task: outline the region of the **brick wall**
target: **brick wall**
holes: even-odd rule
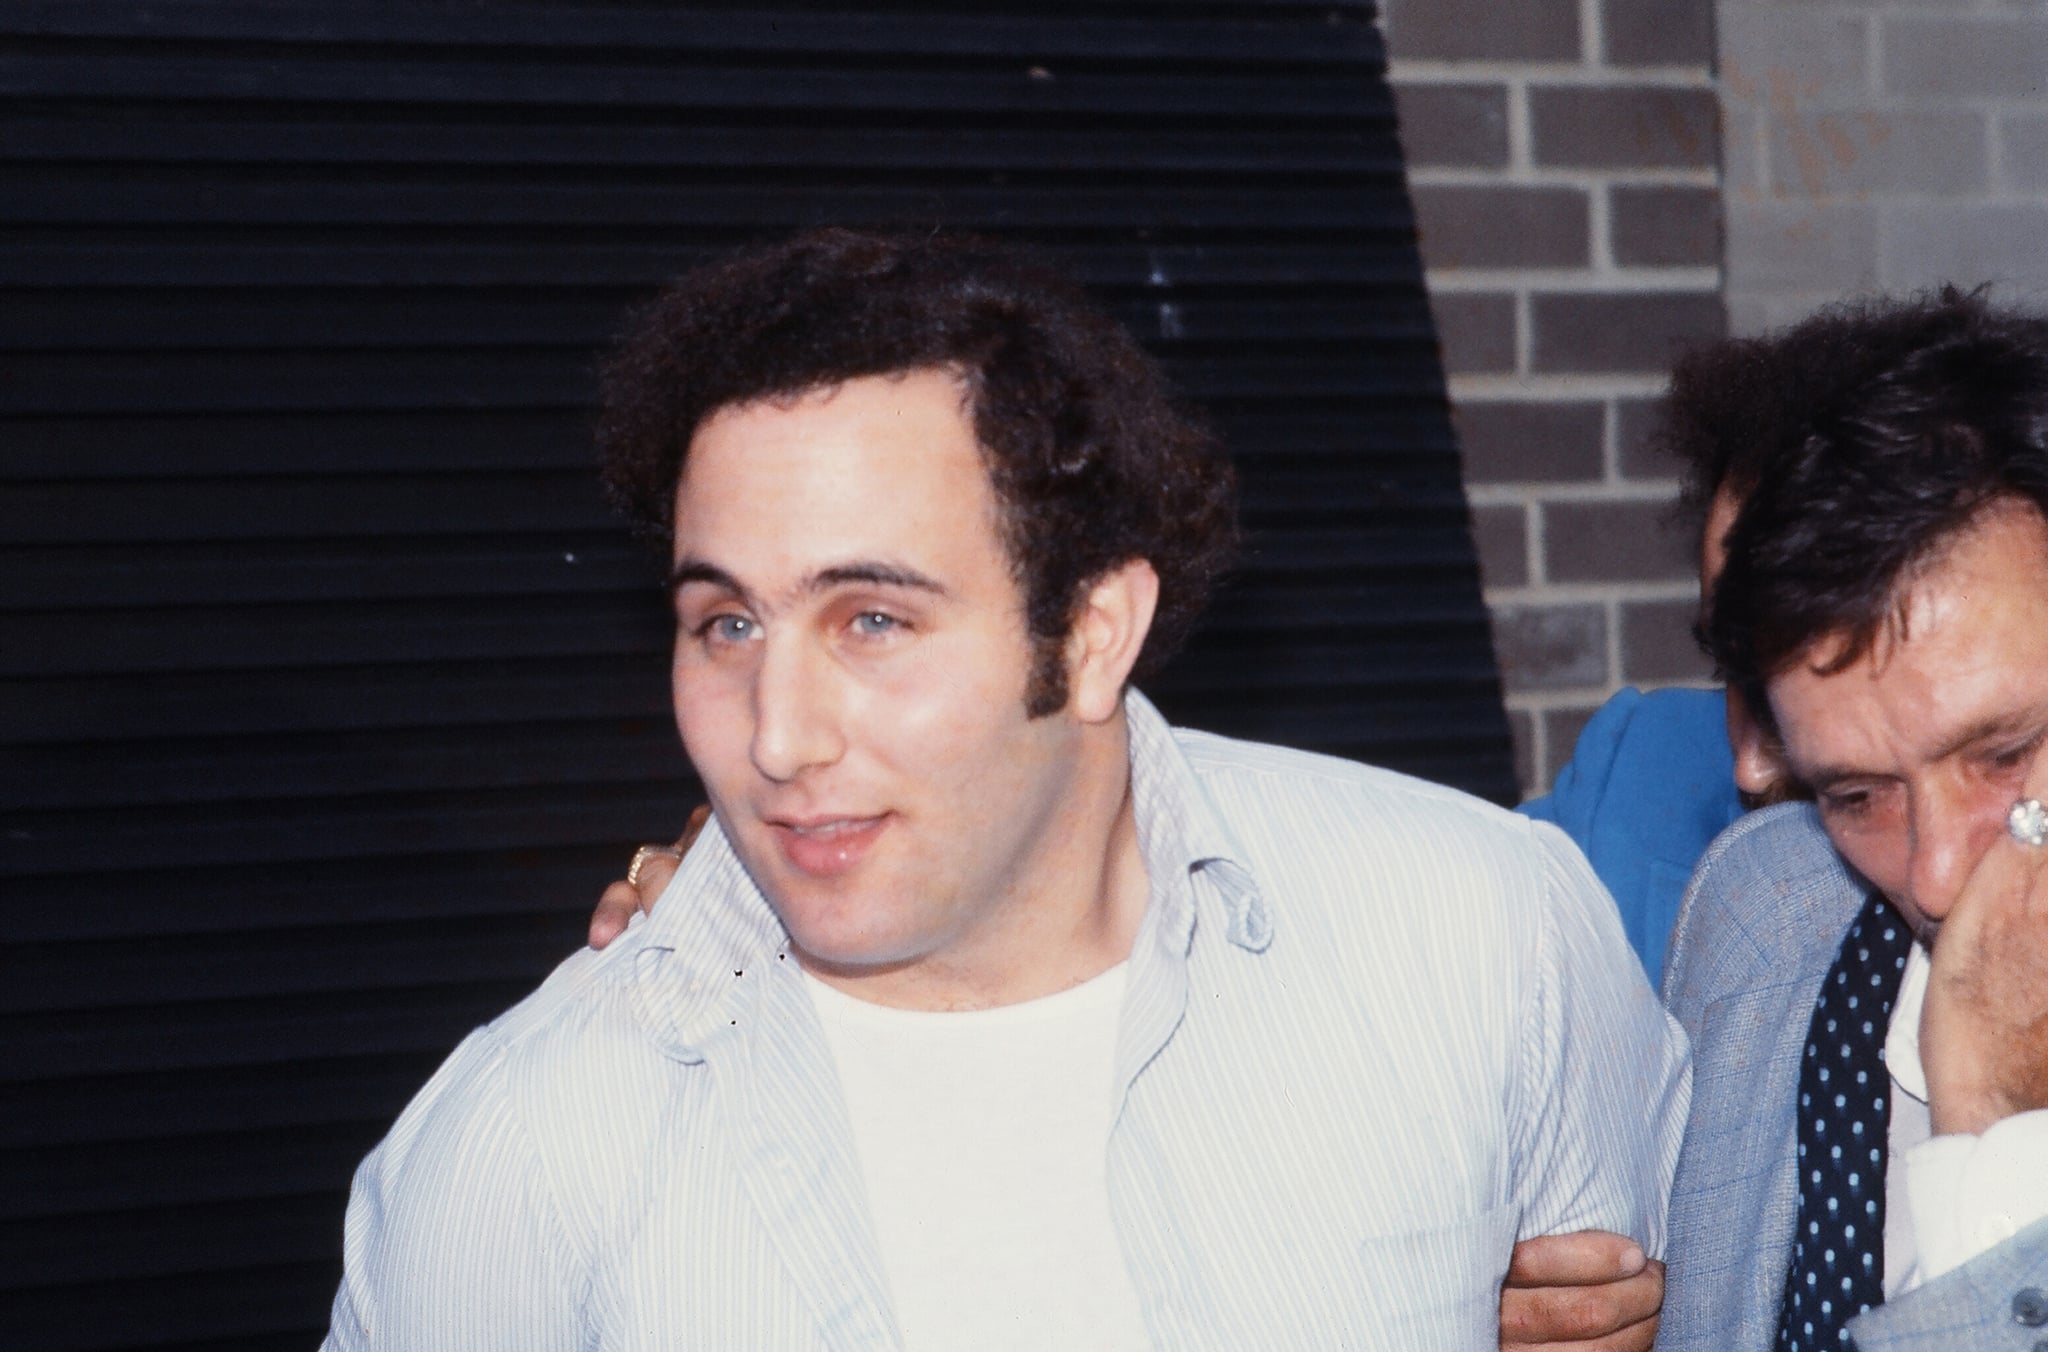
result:
[[[1427,274],[1444,353],[1523,787],[1546,787],[1590,711],[1619,685],[1702,681],[1708,673],[1689,636],[1695,582],[1687,533],[1669,519],[1676,481],[1641,445],[1647,410],[1676,345],[1722,333],[1719,136],[1711,68],[1715,48],[1710,0],[1387,0],[1384,21]]]
[[[1718,10],[1726,143],[1728,301],[1732,325],[1745,333],[1779,325],[1847,292],[1914,289],[1945,281],[1994,283],[1994,294],[2009,300],[2048,301],[2048,6],[1983,0],[1922,0],[1918,3],[1721,0]]]

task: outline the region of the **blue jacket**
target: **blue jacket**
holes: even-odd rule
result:
[[[1733,760],[1726,733],[1724,695],[1719,690],[1666,689],[1646,694],[1632,687],[1619,691],[1602,706],[1581,732],[1570,762],[1559,772],[1551,793],[1521,806],[1526,815],[1556,824],[1582,849],[1617,902],[1628,938],[1654,986],[1659,984],[1666,944],[1692,870],[1709,843],[1744,812],[1733,782]]]

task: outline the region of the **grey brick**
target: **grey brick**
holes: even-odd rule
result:
[[[1807,317],[1820,307],[1843,299],[1838,291],[1771,291],[1763,293],[1731,293],[1728,299],[1730,312],[1730,334],[1736,336],[1758,336],[1785,328]]]
[[[1553,582],[1623,582],[1680,581],[1696,579],[1697,565],[1689,534],[1675,518],[1669,502],[1632,501],[1624,502],[1550,502],[1543,505],[1546,576]]]
[[[1528,710],[1507,710],[1516,779],[1525,800],[1539,792],[1534,741],[1535,716]]]
[[[1564,689],[1607,683],[1606,618],[1601,605],[1572,605],[1496,607],[1492,613],[1495,646],[1505,688],[1511,692]]]
[[[1730,96],[1724,99],[1721,116],[1722,190],[1730,196],[1741,194],[1756,198],[1762,194],[1767,161],[1761,149],[1767,115],[1754,105],[1742,103]]]
[[[1422,255],[1429,269],[1585,266],[1590,260],[1589,202],[1580,189],[1513,185],[1493,186],[1418,185],[1412,191]]]
[[[1731,291],[1818,290],[1840,292],[1872,289],[1879,284],[1876,211],[1869,203],[1779,203],[1747,201],[1739,194],[1726,202],[1726,276]]]
[[[1653,399],[1619,399],[1617,403],[1617,445],[1619,470],[1624,480],[1681,479],[1684,467],[1676,458],[1658,448],[1655,441],[1660,419],[1660,401]]]
[[[1780,294],[1763,295],[1731,291],[1725,295],[1729,320],[1729,335],[1733,337],[1750,337],[1762,335],[1779,326],[1774,321],[1776,303]]]
[[[1464,401],[1453,408],[1453,421],[1462,451],[1466,481],[1480,483],[1535,481],[1597,481],[1603,474],[1602,444],[1604,409],[1594,402]]]
[[[1494,373],[1513,372],[1516,360],[1515,297],[1504,293],[1435,293],[1430,300],[1446,371],[1452,374]]]
[[[2039,98],[2048,66],[2048,18],[1944,14],[1939,16],[1890,16],[1884,22],[1882,85],[1887,92],[1920,96],[1939,95],[1966,99]]]
[[[1507,91],[1501,84],[1426,84],[1409,82],[1394,84],[1400,138],[1409,167],[1503,168],[1508,164]]]
[[[1880,223],[1881,284],[1889,289],[1917,289],[1950,281],[1966,287],[1994,281],[2031,294],[2048,288],[2048,204],[1927,204],[1887,206]]]
[[[1615,263],[1624,266],[1714,266],[1722,261],[1720,193],[1710,188],[1616,185],[1609,193],[1610,240]]]
[[[1606,62],[1611,65],[1711,65],[1715,57],[1712,6],[1699,0],[1678,4],[1668,0],[1604,0],[1603,23]]]
[[[1766,108],[1774,118],[1799,117],[1813,104],[1863,101],[1874,92],[1868,58],[1870,17],[1826,12],[1781,3],[1761,6],[1722,6],[1719,24],[1720,76],[1733,101]]]
[[[1539,294],[1532,298],[1532,367],[1542,373],[1640,372],[1663,373],[1679,351],[1690,345],[1720,337],[1725,331],[1725,312],[1718,292],[1654,292],[1613,294]]]
[[[1984,191],[1989,182],[1988,119],[1984,113],[1965,109],[1911,111],[1887,107],[1829,112],[1772,121],[1769,128],[1772,187],[1775,193],[1820,198],[1845,194],[1880,193],[1956,194]]]
[[[1578,0],[1518,0],[1505,6],[1494,0],[1389,0],[1383,7],[1388,52],[1395,61],[1444,60],[1578,61],[1582,53]]]
[[[2004,117],[2001,128],[2002,153],[1999,176],[2005,186],[2031,192],[2048,194],[2048,112],[2030,113]]]
[[[1547,792],[1557,774],[1570,759],[1583,729],[1597,711],[1598,705],[1549,708],[1541,713],[1547,753],[1541,772],[1542,791]]]
[[[1519,587],[1527,584],[1529,575],[1527,563],[1527,510],[1522,506],[1505,505],[1473,508],[1473,534],[1479,560],[1483,585],[1489,588]]]
[[[1660,602],[1626,602],[1619,608],[1621,680],[1628,683],[1692,681],[1711,678],[1713,666],[1700,650],[1691,632],[1697,606],[1689,600]]]
[[[1533,153],[1539,165],[1591,168],[1713,167],[1718,158],[1717,106],[1712,90],[1648,85],[1592,86],[1538,86],[1529,89]]]

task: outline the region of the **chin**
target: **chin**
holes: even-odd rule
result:
[[[872,935],[812,934],[803,933],[785,923],[792,945],[805,967],[832,975],[855,978],[879,975],[900,970],[917,962],[918,954],[906,944],[881,942]]]
[[[886,933],[861,918],[876,913],[857,899],[837,896],[827,898],[807,897],[800,892],[769,900],[794,949],[810,964],[853,973],[894,968],[915,959],[917,949],[898,935]]]

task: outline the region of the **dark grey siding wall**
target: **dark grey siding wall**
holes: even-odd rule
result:
[[[348,1170],[461,1032],[518,997],[579,940],[584,908],[635,839],[670,835],[694,795],[665,711],[664,611],[648,570],[598,503],[587,455],[590,369],[624,307],[709,250],[804,222],[937,225],[1026,235],[1069,257],[1226,428],[1243,465],[1254,552],[1198,642],[1155,693],[1182,721],[1374,759],[1509,797],[1506,743],[1371,11],[1356,3],[897,5],[859,15],[806,6],[369,3],[13,3],[0,8],[0,1264],[0,1347],[308,1346],[325,1320]]]

